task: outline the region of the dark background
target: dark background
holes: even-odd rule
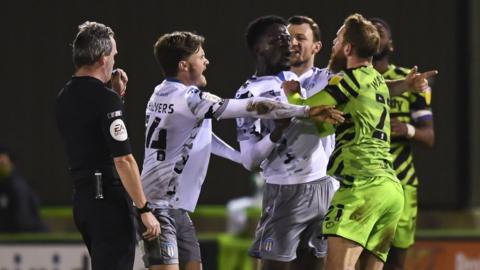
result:
[[[317,66],[326,66],[335,33],[347,15],[358,12],[368,17],[382,17],[391,24],[396,51],[392,61],[398,65],[410,67],[417,63],[422,70],[436,68],[441,72],[434,81],[433,108],[435,118],[436,146],[431,150],[417,148],[416,162],[421,184],[420,205],[425,208],[456,208],[470,206],[475,195],[470,190],[476,176],[470,174],[469,155],[472,145],[470,135],[472,119],[469,115],[471,93],[470,76],[471,32],[470,4],[468,0],[450,1],[423,0],[419,1],[282,1],[157,1],[149,0],[127,1],[47,1],[21,0],[3,6],[0,20],[2,27],[1,34],[0,143],[9,145],[17,152],[19,169],[39,194],[43,205],[64,205],[70,203],[71,181],[68,175],[63,146],[56,129],[53,110],[55,96],[73,72],[70,44],[76,34],[78,25],[87,20],[102,22],[112,27],[115,32],[119,54],[116,59],[116,66],[124,68],[129,75],[128,94],[126,98],[127,124],[138,163],[142,164],[143,153],[145,105],[155,85],[163,79],[153,58],[152,45],[161,34],[176,30],[196,31],[206,37],[205,48],[210,64],[206,74],[209,83],[206,89],[224,97],[232,97],[240,85],[254,72],[253,63],[245,44],[244,33],[248,22],[261,15],[274,14],[286,17],[297,14],[312,16],[322,28],[323,48],[317,59]],[[248,172],[238,165],[213,156],[200,203],[222,204],[231,198],[248,194],[253,191]],[[214,122],[215,132],[236,147],[234,121]]]

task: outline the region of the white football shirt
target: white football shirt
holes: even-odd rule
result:
[[[287,185],[285,184],[296,184],[314,181],[326,176],[326,170],[332,147],[329,142],[324,143],[320,140],[314,124],[308,121],[301,120],[293,118],[289,127],[284,132],[282,137],[275,146],[267,158],[261,162],[260,166],[262,175],[266,180],[267,183]],[[285,102],[288,101],[280,85],[286,80],[300,80],[293,72],[286,71],[280,73],[276,76],[268,76],[252,77],[237,91],[236,98],[261,97],[266,97]],[[246,142],[255,144],[264,137],[269,135],[275,129],[275,124],[273,120],[250,118],[237,118],[237,139],[241,142]],[[306,96],[306,89],[302,89],[302,94]],[[329,78],[325,78],[325,86]]]
[[[145,154],[142,173],[142,184],[147,198],[155,208],[177,208],[194,211],[206,173],[212,148],[212,131],[210,118],[255,117],[281,118],[297,116],[305,116],[308,112],[308,107],[302,106],[297,106],[276,102],[266,98],[253,98],[246,100],[235,100],[223,99],[210,93],[201,91],[195,86],[187,86],[175,80],[167,79],[156,87],[147,105],[146,116]],[[225,157],[233,157],[233,155],[226,153]],[[262,112],[256,112],[259,107]]]

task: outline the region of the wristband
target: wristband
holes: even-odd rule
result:
[[[139,214],[148,213],[146,212],[151,212],[152,210],[150,206],[150,202],[149,204],[148,200],[142,208],[136,208],[137,213]]]
[[[310,106],[306,105],[305,106],[305,117],[308,118],[310,114]]]
[[[415,135],[416,130],[414,126],[410,124],[407,123],[406,125],[407,129],[407,133],[406,137],[409,138],[409,139],[414,137]]]

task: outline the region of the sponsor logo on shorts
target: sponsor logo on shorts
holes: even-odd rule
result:
[[[110,133],[113,139],[117,140],[118,141],[124,141],[128,139],[128,136],[126,128],[124,123],[122,119],[117,119],[113,121],[110,126]]]
[[[264,247],[265,251],[270,252],[272,251],[273,246],[274,242],[272,238],[269,238],[265,240]]]
[[[164,244],[163,243],[162,249],[162,253],[166,255],[164,256],[173,257],[175,254],[175,247],[172,243],[168,242]]]
[[[333,227],[334,226],[334,222],[330,221],[327,221],[325,224],[325,228],[329,229]]]

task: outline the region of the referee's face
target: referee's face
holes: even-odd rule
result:
[[[105,66],[105,76],[107,77],[107,81],[109,81],[111,78],[112,73],[114,64],[115,64],[115,59],[114,59],[118,52],[117,51],[116,43],[115,39],[111,38],[112,46],[112,50],[110,54],[111,55],[106,56],[107,60]]]

